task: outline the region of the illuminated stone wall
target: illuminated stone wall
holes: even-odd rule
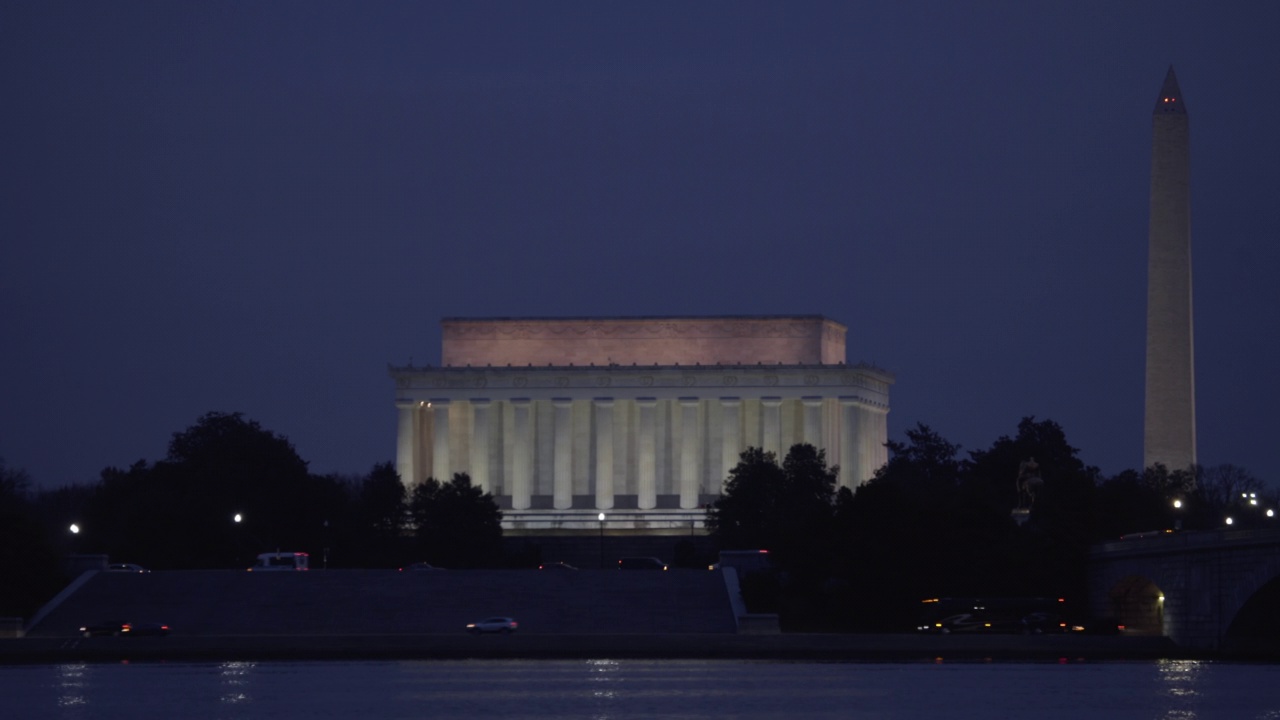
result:
[[[734,365],[773,364],[796,365],[840,364],[845,362],[846,326],[820,316],[723,316],[699,318],[681,317],[625,318],[447,318],[442,321],[442,365],[455,367],[512,366],[703,365]]]

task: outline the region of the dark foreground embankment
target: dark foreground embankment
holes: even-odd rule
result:
[[[709,634],[621,635],[594,634],[588,635],[517,634],[509,636],[471,636],[460,633],[444,635],[218,636],[147,638],[29,638],[0,640],[0,663],[47,663],[68,662],[388,659],[545,659],[612,658],[757,659],[837,661],[1025,660],[1029,661],[1133,659],[1151,659],[1190,656],[1164,638],[1144,637],[843,635],[811,634],[756,635]]]

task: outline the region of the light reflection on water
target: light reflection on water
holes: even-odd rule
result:
[[[58,686],[59,692],[57,700],[59,707],[72,707],[85,704],[86,700],[83,691],[86,684],[85,677],[88,666],[84,663],[57,665]]]
[[[247,692],[249,684],[248,677],[256,663],[250,662],[233,662],[220,663],[219,667],[222,689],[221,702],[228,704],[237,704],[249,702],[251,698]]]
[[[1186,720],[1280,720],[1280,666],[1188,661],[1089,663],[819,663],[797,662],[592,659],[583,661],[418,661],[162,663],[0,666],[0,718],[57,718],[63,720],[134,718],[302,718],[309,720],[356,717],[389,718],[580,718],[598,720],[804,717],[809,718],[1063,718]]]

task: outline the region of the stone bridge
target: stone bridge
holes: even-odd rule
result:
[[[1117,619],[1128,634],[1165,635],[1183,647],[1208,651],[1270,649],[1280,648],[1280,529],[1223,530],[1169,533],[1123,539],[1092,547],[1090,561],[1090,607],[1095,616]]]

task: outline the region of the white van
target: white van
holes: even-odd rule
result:
[[[247,570],[252,571],[307,571],[309,567],[309,554],[301,552],[276,552],[259,554],[256,563]]]

